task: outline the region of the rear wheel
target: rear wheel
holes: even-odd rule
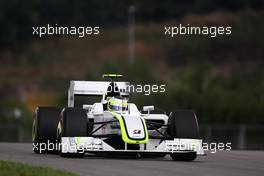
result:
[[[170,113],[168,124],[168,128],[167,132],[170,139],[178,138],[189,139],[199,139],[199,133],[198,124],[195,113],[193,111],[189,111],[185,110],[187,111],[178,111]],[[187,152],[185,153],[176,153],[170,154],[173,160],[180,161],[191,161],[195,159],[197,155],[196,152]]]
[[[38,107],[36,111],[36,115],[33,121],[32,131],[32,135],[33,145],[34,143],[33,149],[35,153],[51,153],[56,152],[57,134],[57,127],[60,117],[61,108],[51,107]]]
[[[87,117],[86,110],[79,108],[65,108],[63,111],[62,115],[61,124],[62,130],[61,137],[86,137],[87,135]],[[84,153],[61,153],[61,156],[66,157],[83,157]]]

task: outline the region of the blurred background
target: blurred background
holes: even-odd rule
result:
[[[232,142],[232,149],[264,149],[264,92],[264,0],[172,0],[159,1],[141,0],[124,1],[111,0],[107,1],[97,0],[29,0],[25,1],[17,0],[0,0],[0,7],[0,141],[19,142],[31,142],[31,126],[34,109],[40,105],[50,106],[55,105],[62,107],[67,105],[67,91],[70,80],[101,80],[102,73],[113,72],[125,75],[124,79],[134,84],[149,83],[167,84],[165,94],[154,94],[147,96],[140,94],[132,94],[130,101],[135,102],[141,110],[143,105],[153,105],[157,108],[167,111],[172,111],[178,109],[192,109],[197,113],[202,137],[208,142]],[[213,38],[207,36],[189,35],[170,38],[164,35],[164,25],[177,25],[181,23],[193,26],[232,26],[232,35]],[[100,26],[100,35],[81,38],[74,36],[51,36],[40,38],[32,35],[32,26],[45,26],[48,24],[62,26]]]

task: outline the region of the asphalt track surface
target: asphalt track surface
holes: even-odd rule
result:
[[[173,176],[179,175],[180,176],[208,176],[226,176],[224,175],[233,176],[264,176],[264,151],[219,151],[214,154],[207,153],[209,154],[206,156],[200,157],[192,162],[178,162],[172,161],[170,157],[160,158],[120,159],[97,157],[85,157],[80,159],[72,158],[62,158],[58,155],[52,154],[34,154],[32,151],[32,144],[18,143],[0,143],[0,160],[7,160],[25,163],[33,165],[49,167],[57,169],[64,170],[86,176]]]

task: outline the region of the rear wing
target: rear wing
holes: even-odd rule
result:
[[[74,98],[76,95],[83,96],[102,96],[106,94],[107,90],[108,87],[111,82],[109,81],[70,81],[70,86],[68,92],[68,107],[74,107]],[[128,96],[129,94],[128,90],[129,82],[115,82],[120,91],[121,96]]]

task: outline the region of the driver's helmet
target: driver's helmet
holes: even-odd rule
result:
[[[127,100],[125,99],[113,97],[112,97],[108,100],[107,107],[108,111],[124,111],[128,110],[128,107]]]

